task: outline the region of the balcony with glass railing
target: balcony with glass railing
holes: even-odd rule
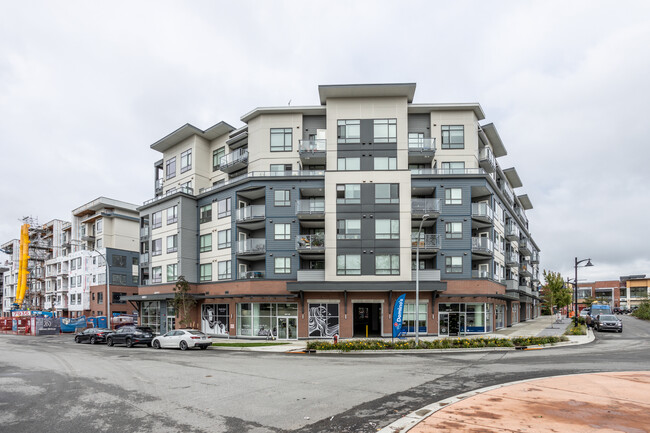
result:
[[[436,143],[435,138],[409,138],[408,145],[408,163],[426,163],[431,162],[435,154],[436,148]]]
[[[491,255],[494,251],[494,244],[492,240],[486,237],[472,237],[472,253]]]
[[[412,252],[416,252],[419,248],[420,253],[433,252],[439,251],[441,247],[442,237],[440,234],[429,234],[421,233],[418,241],[417,233],[413,233],[411,237],[412,248]]]
[[[472,278],[475,279],[490,279],[492,278],[492,274],[490,271],[486,270],[472,270]]]
[[[248,165],[248,161],[249,155],[247,148],[240,148],[221,157],[220,164],[220,170],[227,173],[232,173],[236,171],[240,170],[244,168]]]
[[[236,242],[236,251],[237,255],[246,255],[248,256],[261,255],[265,254],[265,239],[252,238],[252,239],[241,240]]]
[[[302,161],[310,165],[319,164],[325,164],[326,160],[327,139],[308,139],[306,140],[299,140],[298,153]]]
[[[526,277],[531,277],[532,275],[532,268],[529,262],[525,260],[524,260],[520,262],[519,271],[519,275]]]
[[[236,221],[240,224],[248,222],[254,222],[261,221],[265,219],[265,205],[252,205],[250,206],[243,207],[236,210]]]
[[[146,267],[149,263],[149,253],[141,253],[140,256],[139,261],[139,265],[142,267]]]
[[[492,151],[490,147],[486,146],[480,150],[479,155],[479,166],[486,170],[487,172],[491,173],[495,171],[496,167],[496,160]]]
[[[531,261],[531,263],[538,264],[540,260],[539,256],[539,252],[533,250],[530,257]]]
[[[506,252],[505,258],[505,262],[507,267],[515,267],[519,266],[519,254],[516,252]]]
[[[492,208],[486,203],[481,202],[479,203],[472,203],[472,217],[473,219],[488,223],[492,223],[494,218],[494,212]]]
[[[296,213],[299,219],[323,219],[325,216],[325,202],[324,198],[317,198],[315,199],[301,199],[296,201]]]
[[[523,255],[530,255],[532,252],[532,248],[530,242],[527,238],[520,238],[519,243],[519,252]]]
[[[514,200],[514,193],[511,187],[504,181],[501,186],[500,188],[503,193],[505,196],[507,201],[512,205]]]
[[[239,272],[238,275],[238,279],[242,280],[259,279],[263,279],[265,276],[265,271],[259,270],[255,271],[251,271]]]
[[[411,198],[411,212],[413,218],[421,218],[423,215],[428,214],[430,218],[436,218],[440,215],[441,209],[441,199],[431,198]]]
[[[323,253],[325,249],[324,234],[306,234],[296,236],[296,250],[300,253]]]
[[[510,221],[506,224],[505,231],[505,236],[507,240],[511,241],[515,241],[519,240],[520,236],[520,231],[518,226],[514,221]]]
[[[145,226],[140,228],[140,236],[142,239],[147,238],[148,238],[150,234],[150,230],[149,226]]]

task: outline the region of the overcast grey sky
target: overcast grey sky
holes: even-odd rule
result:
[[[114,1],[107,2],[69,1],[2,1],[0,14],[0,243],[18,237],[21,217],[32,215],[44,223],[55,218],[69,220],[71,209],[103,196],[139,204],[153,196],[153,162],[161,157],[148,146],[187,122],[203,129],[223,120],[239,128],[241,116],[257,106],[318,105],[318,84],[417,82],[415,102],[480,102],[486,114],[486,122],[494,122],[509,153],[498,161],[503,168],[516,166],[524,185],[516,194],[528,193],[535,208],[528,212],[532,234],[541,249],[541,267],[573,276],[573,257],[591,257],[596,267],[580,270],[579,279],[617,279],[622,275],[650,272],[648,216],[649,157],[650,1],[624,1],[335,1],[318,2]]]

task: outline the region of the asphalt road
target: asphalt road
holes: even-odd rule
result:
[[[141,432],[372,432],[427,404],[478,388],[523,379],[566,374],[609,371],[650,370],[650,324],[624,315],[624,333],[596,333],[596,341],[588,345],[530,351],[369,355],[347,354],[343,355],[325,354],[306,355],[210,350],[204,351],[156,350],[144,347],[131,348],[73,343],[71,336],[27,337],[0,335],[0,432],[29,433],[42,430],[68,432],[110,431]]]

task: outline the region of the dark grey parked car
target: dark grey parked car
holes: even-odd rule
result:
[[[145,344],[151,348],[154,333],[152,329],[148,327],[136,326],[122,326],[119,330],[108,335],[106,339],[108,346],[112,346],[115,344],[124,344],[128,347],[138,344]]]
[[[595,319],[595,323],[594,325],[595,329],[599,331],[610,330],[618,332],[622,332],[623,329],[622,322],[619,318],[612,314],[599,314]]]

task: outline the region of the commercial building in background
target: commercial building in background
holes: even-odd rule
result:
[[[174,327],[174,312],[170,305],[176,280],[182,274],[189,282],[198,303],[192,318],[209,334],[254,337],[298,338],[339,336],[390,336],[393,301],[406,292],[405,331],[431,335],[452,335],[489,332],[539,315],[539,248],[531,237],[526,211],[533,207],[527,195],[516,195],[513,190],[523,185],[515,168],[502,169],[496,159],[507,153],[493,123],[481,124],[485,117],[479,104],[413,104],[415,84],[319,86],[320,106],[258,108],[241,117],[245,125],[236,129],[223,121],[204,131],[187,124],[150,146],[163,157],[155,163],[155,197],[140,206],[140,294],[125,299],[139,303],[142,323],[163,332]],[[419,318],[415,312],[415,292],[418,273],[420,297]]]
[[[648,289],[650,286],[650,278],[647,278],[645,274],[640,275],[620,276],[620,305],[617,306],[628,308],[639,306],[642,302],[650,299],[650,293]]]

